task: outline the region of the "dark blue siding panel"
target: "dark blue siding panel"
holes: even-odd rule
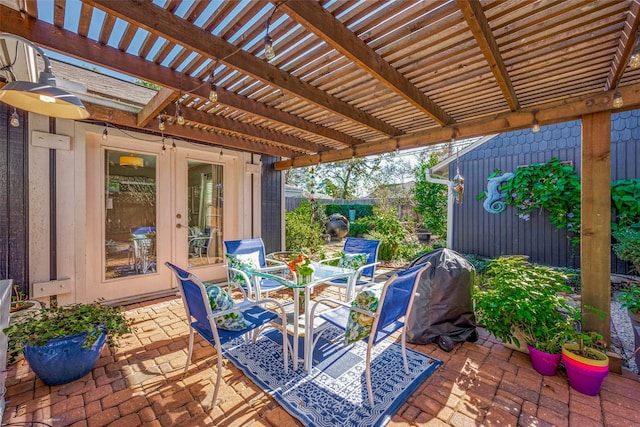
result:
[[[461,156],[459,160],[461,173],[465,178],[465,192],[463,204],[454,206],[453,219],[453,250],[489,257],[511,254],[528,255],[533,263],[579,268],[580,262],[579,247],[573,247],[565,230],[558,231],[551,225],[545,212],[534,213],[529,221],[523,221],[517,217],[515,208],[509,206],[503,213],[495,215],[486,212],[476,197],[486,190],[487,178],[495,169],[512,173],[518,166],[546,162],[553,157],[574,162],[577,172],[581,173],[580,149],[581,139],[581,121],[574,121],[541,127],[540,133],[535,134],[529,129],[512,132],[498,136],[472,151]],[[640,178],[640,110],[612,114],[612,180]],[[618,260],[612,253],[612,272],[624,274],[628,273],[629,264]],[[456,166],[454,161],[449,167],[449,176],[455,176]]]
[[[275,170],[273,164],[280,159],[276,157],[263,155],[262,160],[263,165],[262,170],[261,183],[262,201],[262,211],[261,220],[262,224],[261,235],[264,242],[267,253],[282,250],[283,246],[282,237],[282,228],[284,209],[282,202],[283,173]]]

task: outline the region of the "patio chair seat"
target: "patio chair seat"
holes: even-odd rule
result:
[[[213,311],[208,293],[204,283],[194,275],[166,261],[166,266],[173,271],[178,281],[178,285],[183,302],[189,326],[189,336],[188,353],[184,371],[187,372],[193,354],[194,340],[194,332],[198,333],[202,338],[216,349],[217,357],[217,375],[211,407],[216,403],[219,390],[222,379],[222,358],[224,349],[222,345],[237,337],[244,337],[248,345],[248,336],[253,334],[253,343],[257,338],[258,334],[268,326],[274,326],[273,320],[280,318],[280,326],[276,326],[286,338],[286,314],[282,305],[277,300],[267,299],[249,300],[245,292],[238,288],[229,285],[229,292],[236,290],[242,293],[242,300],[234,305],[230,303],[225,310]],[[216,319],[223,318],[231,313],[242,313],[246,327],[240,330],[227,330],[217,327]],[[288,373],[288,340],[283,338],[283,353],[284,373]],[[277,312],[266,309],[267,305],[276,308]]]
[[[350,282],[351,279],[338,279],[326,282],[340,288],[345,288],[345,300],[348,301],[352,299],[358,289],[367,286],[374,284],[376,266],[378,265],[378,252],[381,242],[377,240],[350,237],[345,240],[343,250],[343,254],[354,255],[361,254],[365,254],[367,258],[366,264],[359,267],[354,276],[355,282]],[[321,263],[327,263],[341,259],[339,258],[333,258],[321,261]]]
[[[409,370],[406,351],[406,330],[404,326],[410,313],[418,283],[424,271],[431,267],[429,262],[406,270],[391,277],[381,287],[375,311],[356,306],[357,299],[350,303],[329,298],[322,298],[315,302],[311,310],[311,321],[309,327],[309,333],[313,338],[311,347],[307,349],[307,357],[313,354],[314,348],[320,337],[328,324],[332,324],[345,331],[345,338],[352,338],[347,330],[352,316],[369,316],[372,320],[370,332],[366,335],[355,334],[356,338],[367,339],[366,368],[365,372],[368,396],[370,405],[374,405],[371,377],[371,353],[374,346],[392,334],[401,329],[401,347],[405,373],[409,375]],[[316,317],[320,317],[326,321],[319,329],[314,327]],[[316,314],[316,309],[325,310],[328,305],[334,307],[334,309]],[[330,347],[341,345],[335,342],[328,347],[324,347],[324,351],[332,351]],[[353,321],[352,325],[358,327],[360,331],[363,325]],[[311,374],[313,363],[307,365],[309,374]],[[368,303],[371,304],[371,299],[367,298]]]
[[[224,241],[225,253],[229,274],[228,278],[230,282],[234,282],[246,290],[250,298],[259,298],[263,292],[267,297],[270,292],[278,291],[286,288],[283,284],[275,280],[268,278],[263,278],[253,281],[252,270],[275,274],[288,271],[287,263],[267,258],[263,242],[261,238],[252,239],[230,240]],[[232,264],[232,259],[241,257],[246,260],[250,260],[256,265],[250,266],[248,261],[243,267],[235,268]],[[270,267],[268,263],[272,264]]]

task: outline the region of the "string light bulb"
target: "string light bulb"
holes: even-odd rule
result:
[[[221,158],[223,157],[223,152],[222,147],[219,154],[220,159]]]
[[[161,115],[158,117],[159,121],[159,126],[158,126],[160,131],[164,131],[166,128],[165,122],[163,116]]]
[[[629,62],[629,66],[634,69],[640,67],[640,50],[635,52],[631,55]]]
[[[177,122],[179,125],[183,125],[185,124],[185,120],[181,110],[181,105],[179,101],[176,101],[176,118]]]
[[[17,110],[14,106],[10,119],[10,124],[11,126],[16,128],[20,126],[20,122],[19,117],[17,111]]]
[[[166,150],[164,136],[162,139],[162,143],[161,154],[164,156],[166,154]]]
[[[532,125],[532,130],[534,133],[538,133],[540,130],[540,126],[538,120],[534,118]]]
[[[107,141],[108,139],[108,132],[107,127],[106,125],[103,131],[102,136],[103,137],[101,137],[103,141]]]
[[[266,26],[266,34],[264,40],[264,44],[265,58],[268,60],[272,60],[275,56],[275,51],[273,47],[273,41],[269,33],[269,29],[271,21],[271,18],[277,7],[276,7],[269,18],[267,19]]]
[[[632,52],[632,54],[629,59],[629,66],[634,69],[640,67],[640,34],[639,32],[636,36],[636,43]]]
[[[270,35],[267,33],[264,40],[265,42],[265,48],[264,46],[265,53],[265,57],[267,60],[271,60],[276,57],[275,51],[273,47],[273,41]]]
[[[614,108],[618,108],[622,107],[624,103],[623,100],[621,93],[617,90],[616,90],[614,94],[613,101],[613,106]]]
[[[540,126],[536,116],[537,112],[538,111],[534,111],[533,113],[532,130],[533,133],[538,133],[540,130]]]
[[[217,87],[212,81],[210,85],[209,99],[212,103],[216,103],[218,100]]]
[[[177,147],[175,141],[172,141],[172,150],[174,153],[177,152]]]

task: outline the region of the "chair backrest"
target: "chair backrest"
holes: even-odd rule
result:
[[[190,273],[168,262],[164,264],[173,271],[178,280],[178,284],[188,319],[194,318],[200,327],[204,329],[214,337],[213,327],[208,316],[212,315],[210,304],[203,285],[197,278]]]
[[[349,237],[346,240],[343,248],[344,252],[349,254],[364,253],[368,254],[367,264],[371,264],[377,262],[378,254],[378,250],[381,242],[378,240],[373,240]],[[375,274],[375,266],[371,266],[364,269],[362,275],[364,276],[373,278]]]
[[[409,314],[421,275],[430,267],[430,263],[426,263],[403,271],[395,275],[388,279],[383,288],[378,305],[378,314],[374,322],[373,327],[374,344],[386,337],[390,331],[385,329],[401,318],[405,317]],[[397,327],[392,330],[399,329]]]
[[[259,262],[259,267],[266,267],[266,260],[264,244],[261,238],[252,238],[254,239],[231,240],[224,241],[225,250],[227,254],[235,256],[242,255],[257,255]]]

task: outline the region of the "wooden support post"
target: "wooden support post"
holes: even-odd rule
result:
[[[611,263],[611,183],[611,114],[607,111],[582,116],[581,173],[581,270],[583,325],[584,331],[595,331],[601,334],[610,345],[611,333],[610,321],[611,287],[610,279]],[[601,320],[593,311],[584,308],[592,305],[606,314]]]

